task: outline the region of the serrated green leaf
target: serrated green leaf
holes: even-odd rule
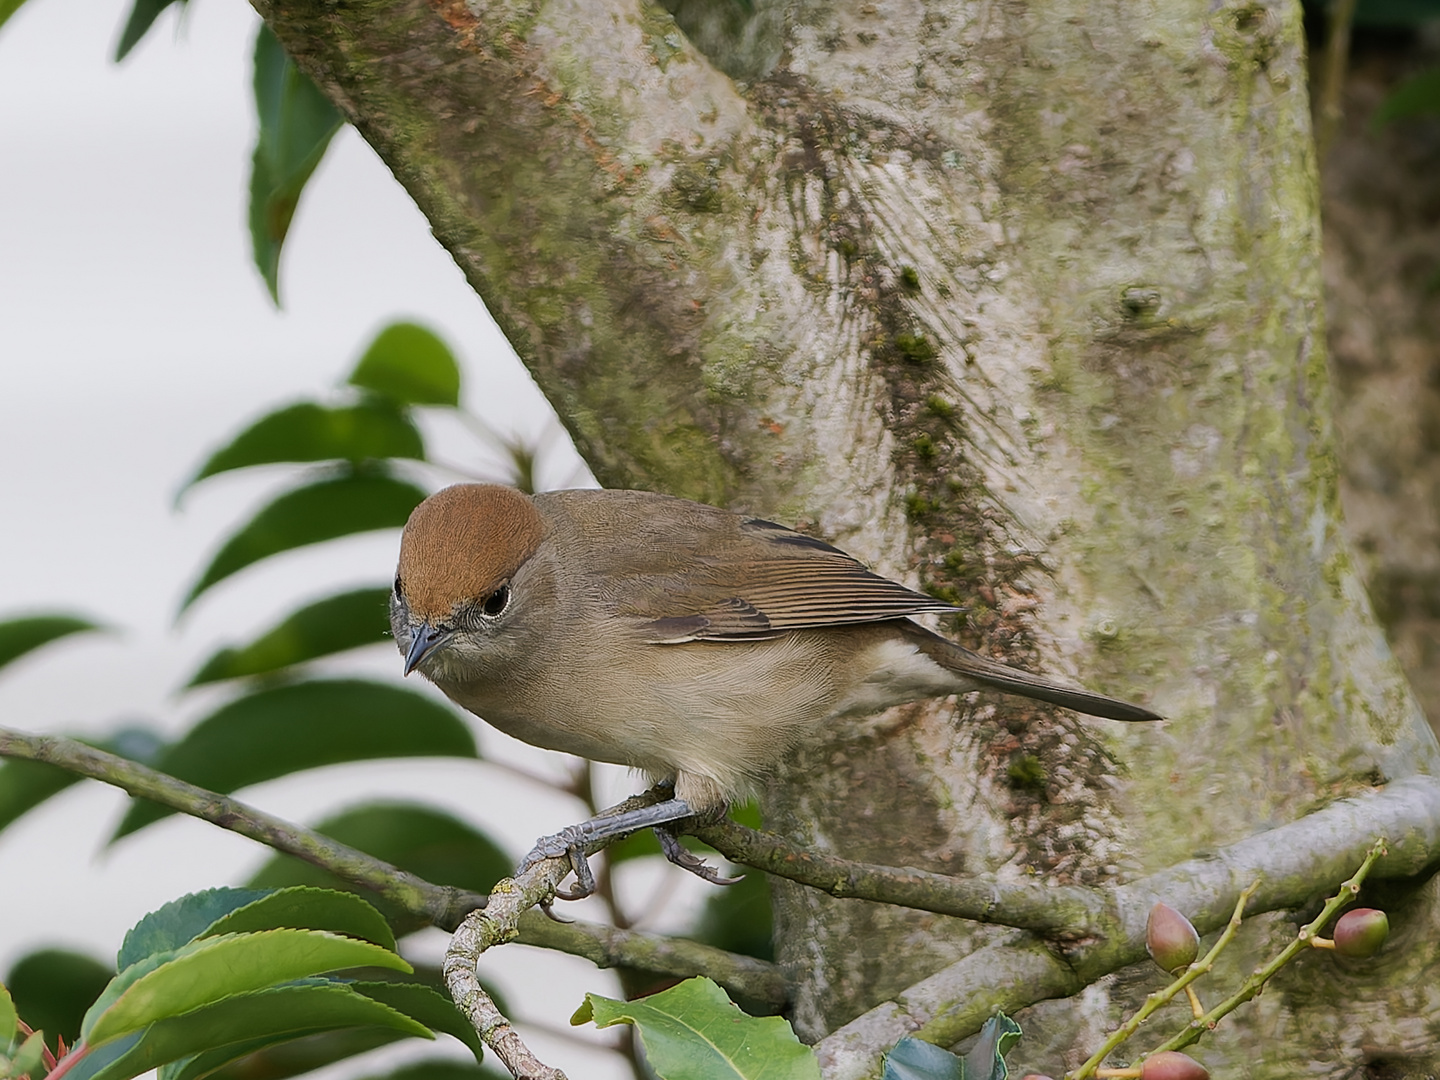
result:
[[[423,438],[411,419],[389,402],[372,400],[348,406],[330,407],[307,401],[284,407],[262,417],[213,454],[187,484],[186,488],[219,473],[258,465],[341,460],[357,463],[372,459],[395,458],[424,459]]]
[[[145,36],[160,14],[174,3],[184,4],[184,0],[135,0],[116,49],[115,62],[121,62],[129,53]]]
[[[635,1026],[644,1044],[648,1063],[663,1080],[717,1080],[728,1077],[773,1080],[819,1080],[819,1065],[812,1050],[799,1042],[787,1021],[779,1017],[751,1018],[734,1005],[714,982],[703,978],[693,978],[655,995],[625,1003],[590,993],[571,1023],[593,1020],[599,1028],[626,1022]]]
[[[252,160],[249,217],[255,264],[263,276],[273,300],[278,304],[278,270],[281,250],[304,187],[344,119],[314,83],[295,66],[269,28],[262,24],[257,36],[254,54],[254,89],[260,130]]]
[[[80,781],[80,777],[57,766],[41,762],[12,759],[0,763],[0,831],[50,798]],[[163,745],[154,733],[137,729],[125,729],[105,740],[78,740],[146,764],[152,763]]]
[[[176,948],[149,955],[127,967],[122,967],[87,1011],[81,1025],[81,1037],[84,1041],[93,1025],[134,984],[144,977],[168,963],[179,960],[201,948],[201,943],[191,942]]]
[[[388,602],[390,591],[389,586],[375,586],[328,597],[300,608],[248,644],[238,648],[225,648],[212,655],[186,685],[192,687],[223,680],[276,672],[306,661],[371,644],[389,641]]]
[[[76,633],[103,630],[102,626],[87,619],[66,615],[51,614],[14,618],[0,622],[0,669],[22,656],[51,642]]]
[[[69,1044],[77,1040],[83,1015],[116,973],[113,968],[89,956],[63,949],[39,949],[22,956],[12,965],[5,979],[19,1012],[34,1029],[43,1029],[53,1038],[59,1035]]]
[[[165,1019],[220,1002],[225,999],[326,972],[369,965],[405,971],[411,968],[399,955],[377,945],[321,931],[278,929],[206,938],[179,949],[164,962],[131,981],[108,1003],[104,995],[87,1017],[81,1034],[92,1048]],[[124,971],[116,980],[125,980]]]
[[[458,406],[460,387],[459,365],[450,349],[436,334],[422,326],[407,322],[397,322],[384,328],[367,349],[349,378],[351,384],[371,391],[399,405],[429,405]]]
[[[218,887],[189,894],[169,902],[142,917],[126,934],[117,957],[117,968],[123,972],[149,957],[167,953],[191,943],[226,915],[267,895],[267,890]]]
[[[12,996],[5,985],[0,984],[0,1050],[10,1045],[14,1040],[18,1027],[18,1014]]]
[[[473,733],[453,710],[420,693],[392,684],[359,680],[316,680],[262,690],[227,704],[203,720],[162,755],[155,767],[176,777],[217,792],[230,793],[242,787],[320,766],[381,758],[429,756],[478,758]],[[112,838],[117,839],[174,812],[157,804],[136,799]]]
[[[341,475],[289,491],[268,504],[226,541],[183,601],[182,612],[207,589],[245,567],[279,553],[349,535],[404,525],[411,511],[427,496],[424,490],[408,482],[381,474]]]
[[[297,886],[276,890],[217,919],[199,936],[207,937],[280,928],[323,930],[360,939],[393,951],[397,943],[386,921],[374,907],[353,893],[305,886]]]
[[[1371,116],[1371,129],[1378,129],[1395,120],[1424,115],[1440,114],[1440,67],[1419,73],[1405,81],[1387,95]]]
[[[318,980],[234,994],[181,1015],[167,1015],[148,1025],[124,1055],[85,1080],[125,1080],[151,1068],[206,1053],[211,1069],[248,1052],[246,1047],[276,1043],[330,1029],[378,1026],[401,1034],[427,1038],[433,1037],[424,1025],[354,991],[346,984]],[[185,1075],[202,1076],[204,1072],[185,1070]]]
[[[399,1033],[370,1028],[322,1032],[283,1042],[266,1041],[247,1047],[235,1047],[244,1054],[213,1074],[214,1061],[231,1059],[200,1055],[161,1070],[160,1080],[196,1080],[209,1075],[214,1080],[280,1080],[310,1072],[357,1055],[404,1036]],[[407,984],[411,980],[421,980],[441,1002],[449,1002],[443,991],[444,983],[439,969],[418,968],[414,976],[396,976],[393,981]],[[399,1011],[428,1023],[425,1014],[399,1007]],[[362,993],[372,982],[352,982],[345,984]],[[492,988],[498,1006],[505,1012],[505,1007]],[[439,1024],[428,1024],[435,1030],[446,1030]]]

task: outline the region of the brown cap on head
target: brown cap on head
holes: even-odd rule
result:
[[[429,621],[449,616],[456,601],[482,599],[511,577],[539,545],[545,534],[544,521],[528,496],[512,488],[495,485],[468,484],[449,487],[427,498],[412,513],[402,534],[398,574],[411,612]]]

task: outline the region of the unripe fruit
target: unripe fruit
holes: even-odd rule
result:
[[[1336,951],[1348,957],[1367,958],[1376,954],[1383,945],[1389,933],[1388,919],[1384,911],[1368,908],[1350,910],[1337,921],[1333,936]]]
[[[1193,963],[1198,955],[1199,935],[1187,918],[1174,909],[1163,903],[1157,903],[1151,909],[1147,923],[1146,942],[1147,950],[1154,961],[1168,973],[1178,972]]]
[[[1140,1080],[1208,1080],[1209,1074],[1205,1068],[1187,1055],[1172,1051],[1163,1051],[1154,1054],[1144,1060],[1140,1067]]]

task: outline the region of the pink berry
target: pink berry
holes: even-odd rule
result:
[[[1375,955],[1383,945],[1389,933],[1388,919],[1384,911],[1370,908],[1362,908],[1349,911],[1337,921],[1333,936],[1336,951],[1348,957],[1365,958]]]
[[[1187,918],[1174,909],[1163,903],[1157,903],[1151,909],[1147,923],[1146,944],[1150,956],[1165,972],[1174,973],[1185,968],[1195,961],[1198,954],[1199,934]]]
[[[1208,1080],[1209,1074],[1205,1068],[1187,1055],[1172,1051],[1163,1051],[1151,1055],[1141,1063],[1141,1080]]]

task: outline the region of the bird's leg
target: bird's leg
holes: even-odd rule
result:
[[[664,856],[672,863],[711,883],[719,885],[733,885],[741,881],[743,877],[726,877],[721,875],[718,870],[710,866],[699,857],[685,849],[681,844],[676,833],[666,826],[654,826],[653,830],[660,843]]]
[[[579,899],[594,893],[595,883],[587,861],[587,847],[598,842],[629,834],[644,828],[665,824],[694,816],[694,811],[684,800],[673,797],[652,805],[621,809],[601,814],[551,835],[540,838],[517,870],[517,875],[543,859],[567,856],[577,879],[575,891],[562,897],[566,899]]]

